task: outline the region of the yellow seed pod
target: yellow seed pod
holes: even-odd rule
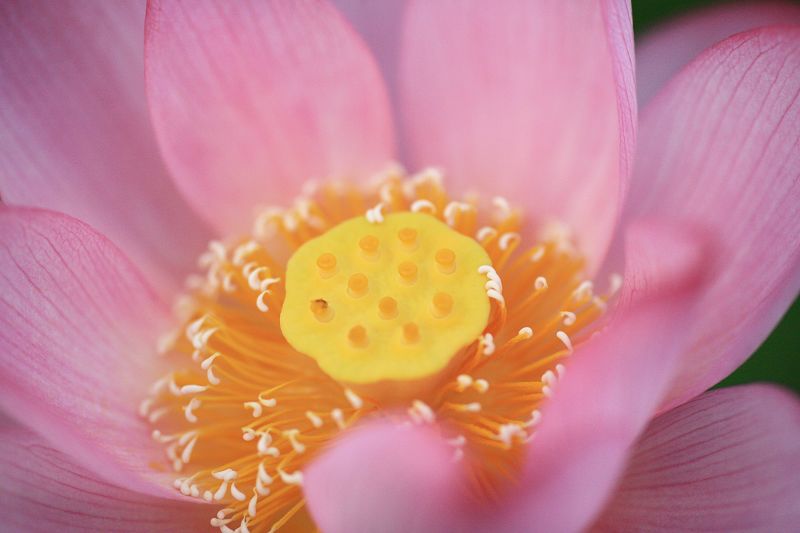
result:
[[[361,217],[350,219],[302,245],[288,261],[286,276],[286,296],[281,315],[281,329],[288,342],[297,350],[315,359],[323,370],[339,381],[364,384],[385,380],[413,380],[429,376],[445,368],[455,354],[481,334],[489,318],[490,304],[485,288],[486,277],[477,269],[491,263],[487,253],[474,239],[459,233],[429,214],[404,212],[386,215],[381,223],[372,223]]]

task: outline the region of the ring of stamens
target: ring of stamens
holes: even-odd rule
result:
[[[593,284],[582,277],[583,259],[564,232],[543,232],[529,249],[521,249],[520,216],[503,198],[493,198],[491,210],[479,209],[477,201],[450,201],[437,171],[428,170],[409,178],[396,171],[387,172],[375,189],[333,182],[318,186],[289,209],[268,209],[258,216],[252,236],[224,243],[214,241],[200,260],[205,276],[189,278],[190,297],[178,307],[187,320],[180,334],[169,335],[158,345],[174,369],[155,383],[139,411],[154,427],[153,438],[164,445],[169,463],[176,473],[175,487],[183,494],[220,505],[210,524],[224,531],[313,530],[302,496],[303,468],[342,432],[363,418],[396,412],[398,402],[407,406],[407,420],[416,424],[435,424],[453,450],[453,459],[462,462],[478,498],[495,498],[519,470],[524,454],[541,420],[540,403],[557,391],[559,381],[565,378],[571,352],[591,333],[590,327],[620,283],[616,277],[606,294],[596,294]],[[362,315],[338,328],[338,342],[350,344],[355,357],[365,357],[380,340],[375,324],[391,326],[398,349],[411,350],[426,344],[426,329],[406,312],[411,306],[436,325],[463,314],[463,303],[453,291],[429,283],[431,274],[445,278],[467,269],[459,247],[443,241],[433,243],[422,229],[408,224],[384,234],[380,228],[405,212],[439,221],[482,248],[487,258],[476,269],[484,302],[488,302],[488,317],[462,344],[455,364],[438,371],[426,389],[417,389],[389,402],[356,391],[321,370],[317,361],[293,348],[284,337],[282,318],[288,303],[286,262],[305,244],[356,216],[368,223],[347,242],[349,256],[322,249],[304,259],[305,277],[340,287],[339,296],[364,306]],[[324,294],[305,294],[296,307],[312,332],[349,316]],[[390,295],[371,269],[391,259],[391,265],[381,270],[397,290]],[[405,296],[425,286],[423,296],[410,302]],[[427,263],[416,260],[412,254],[425,254]],[[448,330],[446,325],[430,330],[438,334]]]

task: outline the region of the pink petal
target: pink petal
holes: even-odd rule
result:
[[[375,58],[392,97],[396,98],[397,67],[402,19],[408,1],[377,2],[370,0],[333,0],[333,4],[346,18],[364,40]]]
[[[0,192],[6,204],[36,206],[61,211],[88,222],[123,247],[155,286],[168,291],[175,290],[209,237],[206,227],[194,216],[174,188],[160,158],[147,116],[143,80],[143,48],[144,2],[87,2],[67,0],[58,2],[3,2],[0,8],[0,89],[4,99],[0,127],[5,133],[0,151]]]
[[[696,11],[646,33],[636,47],[637,79],[637,93],[640,107],[647,103],[676,74],[702,51],[725,38],[740,32],[767,25],[800,22],[800,7],[786,2],[751,1],[743,3],[730,3]]]
[[[710,242],[711,239],[695,226],[670,220],[652,217],[638,219],[629,224],[625,229],[624,282],[617,305],[623,307],[635,305],[640,301],[677,290],[694,276],[707,280],[715,274],[716,266],[713,260],[715,250]]]
[[[536,223],[553,216],[569,223],[576,229],[581,245],[598,264],[607,248],[624,193],[632,150],[636,109],[633,85],[630,7],[623,1],[597,2],[587,6],[556,0],[501,2],[412,2],[406,14],[401,52],[401,98],[407,145],[412,166],[438,165],[462,187],[473,187],[484,194],[503,194],[523,206]]]
[[[627,244],[632,262],[626,271],[635,272],[644,256],[654,263],[671,264],[671,268],[662,270],[663,278],[659,289],[621,309],[606,330],[578,350],[568,362],[564,379],[558,383],[553,398],[542,410],[542,421],[530,449],[523,482],[514,499],[508,503],[501,522],[506,531],[520,531],[534,522],[542,531],[577,531],[586,527],[603,506],[624,466],[630,446],[645,426],[668,389],[686,338],[681,335],[694,316],[696,295],[703,285],[703,242],[680,228],[668,231],[666,226],[649,223],[631,227]]]
[[[13,419],[6,413],[0,410],[0,431],[9,428],[18,426],[17,422]]]
[[[404,532],[443,531],[451,530],[453,514],[460,505],[454,488],[460,484],[458,469],[451,459],[452,451],[431,431],[421,428],[403,428],[387,422],[376,422],[355,430],[331,450],[313,463],[304,473],[304,490],[308,505],[317,526],[322,530],[330,533],[364,531]]]
[[[0,407],[15,418],[39,432],[46,439],[105,479],[130,489],[160,493],[163,489],[151,480],[158,477],[148,464],[161,460],[161,452],[150,438],[146,422],[137,416],[137,408],[148,387],[157,377],[156,338],[167,325],[168,310],[157,300],[136,269],[113,244],[81,222],[56,212],[0,206],[0,326]]]
[[[444,444],[417,430],[391,429],[381,426],[368,427],[341,442],[307,470],[305,489],[310,508],[324,531],[528,531],[533,523],[541,531],[574,531],[588,524],[601,508],[623,468],[628,449],[648,421],[671,380],[684,338],[677,334],[692,318],[692,308],[696,292],[699,254],[683,254],[692,264],[675,265],[673,273],[684,272],[683,284],[674,276],[670,292],[659,293],[616,317],[607,330],[580,349],[568,363],[566,377],[558,384],[554,397],[543,412],[542,424],[533,441],[522,481],[500,508],[480,507],[463,495],[463,482],[443,448]],[[676,250],[687,250],[695,239],[679,230],[651,232],[644,226],[631,238],[631,249],[652,245],[668,258]],[[393,519],[402,520],[395,530]]]
[[[736,35],[705,53],[652,102],[642,117],[638,165],[630,196],[631,215],[654,214],[686,219],[719,242],[714,254],[720,270],[701,303],[701,313],[691,330],[692,339],[668,405],[675,405],[707,389],[743,362],[766,336],[800,290],[800,107],[800,29],[775,27]]]
[[[203,504],[176,502],[143,495],[121,488],[96,478],[70,458],[46,443],[38,435],[22,429],[0,430],[0,476],[4,480],[0,487],[0,510],[3,516],[3,531],[23,531],[32,533],[104,531],[137,532],[210,531],[209,519],[215,512]]]
[[[157,134],[168,164],[185,195],[218,228],[227,230],[251,224],[256,204],[286,202],[299,192],[302,184],[312,178],[361,177],[381,169],[393,157],[391,120],[385,91],[376,66],[365,46],[336,11],[325,2],[216,2],[205,0],[188,2],[151,2],[148,12],[146,40],[146,68],[149,99]]]
[[[659,417],[652,422],[638,444],[619,489],[598,523],[596,529],[610,531],[786,531],[795,530],[800,521],[800,476],[800,402],[791,394],[767,385],[749,385],[710,392]]]

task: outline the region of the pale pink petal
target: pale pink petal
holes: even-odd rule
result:
[[[61,214],[47,211],[0,206],[0,409],[37,431],[47,440],[107,480],[134,490],[150,490],[158,494],[163,489],[152,481],[151,462],[161,459],[161,454],[150,436],[146,422],[137,415],[138,404],[157,375],[156,338],[167,324],[168,309],[157,299],[135,268],[111,242],[81,222]]]
[[[800,28],[776,27],[738,34],[703,54],[657,97],[643,114],[636,173],[629,202],[630,215],[655,214],[684,219],[719,242],[714,254],[718,273],[699,307],[703,310],[691,330],[692,339],[668,405],[674,405],[695,396],[728,374],[750,355],[777,322],[800,288]]]
[[[299,192],[303,183],[311,178],[342,177],[364,177],[383,168],[393,156],[392,126],[386,94],[378,70],[366,47],[338,12],[324,1],[262,2],[247,0],[223,3],[203,0],[186,2],[152,2],[148,9],[146,41],[146,68],[149,100],[157,134],[168,164],[185,196],[219,229],[239,229],[251,223],[256,204],[286,202]]]
[[[740,32],[767,25],[800,22],[800,7],[787,2],[751,1],[715,6],[693,12],[645,33],[636,46],[637,80],[636,88],[640,107],[644,105],[675,75],[705,49],[726,38]]]
[[[584,344],[568,362],[565,378],[558,383],[552,401],[544,408],[541,426],[532,443],[522,481],[499,507],[478,506],[465,495],[463,481],[452,468],[451,455],[442,451],[443,444],[406,429],[368,428],[335,446],[331,452],[308,468],[306,490],[312,512],[323,530],[340,531],[528,531],[534,525],[540,531],[574,531],[590,523],[612,491],[630,447],[647,422],[669,384],[684,338],[678,334],[691,319],[701,255],[682,253],[690,264],[675,265],[670,291],[649,293],[651,297],[618,315],[603,334]],[[644,226],[631,236],[630,248],[651,247],[668,257],[676,250],[685,250],[698,241],[681,230],[652,232]],[[388,517],[402,517],[402,525],[394,530]],[[346,509],[346,521],[336,511]],[[677,282],[678,272],[683,272],[683,283]]]
[[[88,222],[123,247],[155,287],[168,291],[175,290],[209,237],[206,227],[194,216],[175,189],[161,161],[149,121],[144,92],[143,63],[144,1],[92,2],[67,0],[63,1],[1,2],[0,16],[0,91],[3,103],[0,120],[3,133],[0,149],[0,193],[5,203],[40,207],[61,211]]]
[[[396,97],[397,69],[402,22],[407,0],[400,0],[388,2],[377,2],[370,0],[333,0],[333,3],[347,19],[365,41],[376,60],[392,97]]]
[[[595,528],[602,531],[792,531],[800,524],[800,475],[800,401],[790,393],[765,385],[749,385],[710,392],[659,417],[652,422],[638,444],[619,488]]]
[[[213,509],[196,503],[177,502],[139,494],[100,480],[70,458],[54,448],[37,435],[24,429],[0,429],[0,504],[3,531],[16,531],[32,533],[104,531],[125,532],[139,532],[212,531],[208,519],[215,514]]]
[[[304,473],[304,491],[309,508],[318,527],[329,533],[371,531],[394,532],[452,531],[453,520],[458,520],[459,495],[455,489],[461,484],[458,466],[452,460],[452,450],[431,430],[423,428],[402,428],[388,422],[378,422],[356,429],[327,453],[314,462]]]
[[[553,217],[572,224],[582,247],[597,264],[606,251],[623,198],[633,146],[636,105],[633,90],[632,34],[629,3],[620,1],[594,2],[587,5],[559,0],[486,2],[453,2],[412,1],[406,13],[401,51],[400,80],[403,123],[411,167],[439,165],[460,189],[473,188],[485,195],[503,194],[524,207],[534,223]]]

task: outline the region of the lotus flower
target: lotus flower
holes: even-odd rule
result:
[[[135,2],[7,2],[2,5],[2,252],[1,404],[4,410],[0,463],[4,531],[258,531],[279,530],[367,531],[790,530],[799,524],[800,411],[796,397],[769,385],[752,385],[704,392],[747,358],[790,304],[800,285],[800,53],[800,11],[779,5],[716,10],[670,26],[641,46],[638,90],[647,104],[638,120],[630,7],[621,1],[400,2],[161,2]],[[419,172],[409,177],[393,160]]]

